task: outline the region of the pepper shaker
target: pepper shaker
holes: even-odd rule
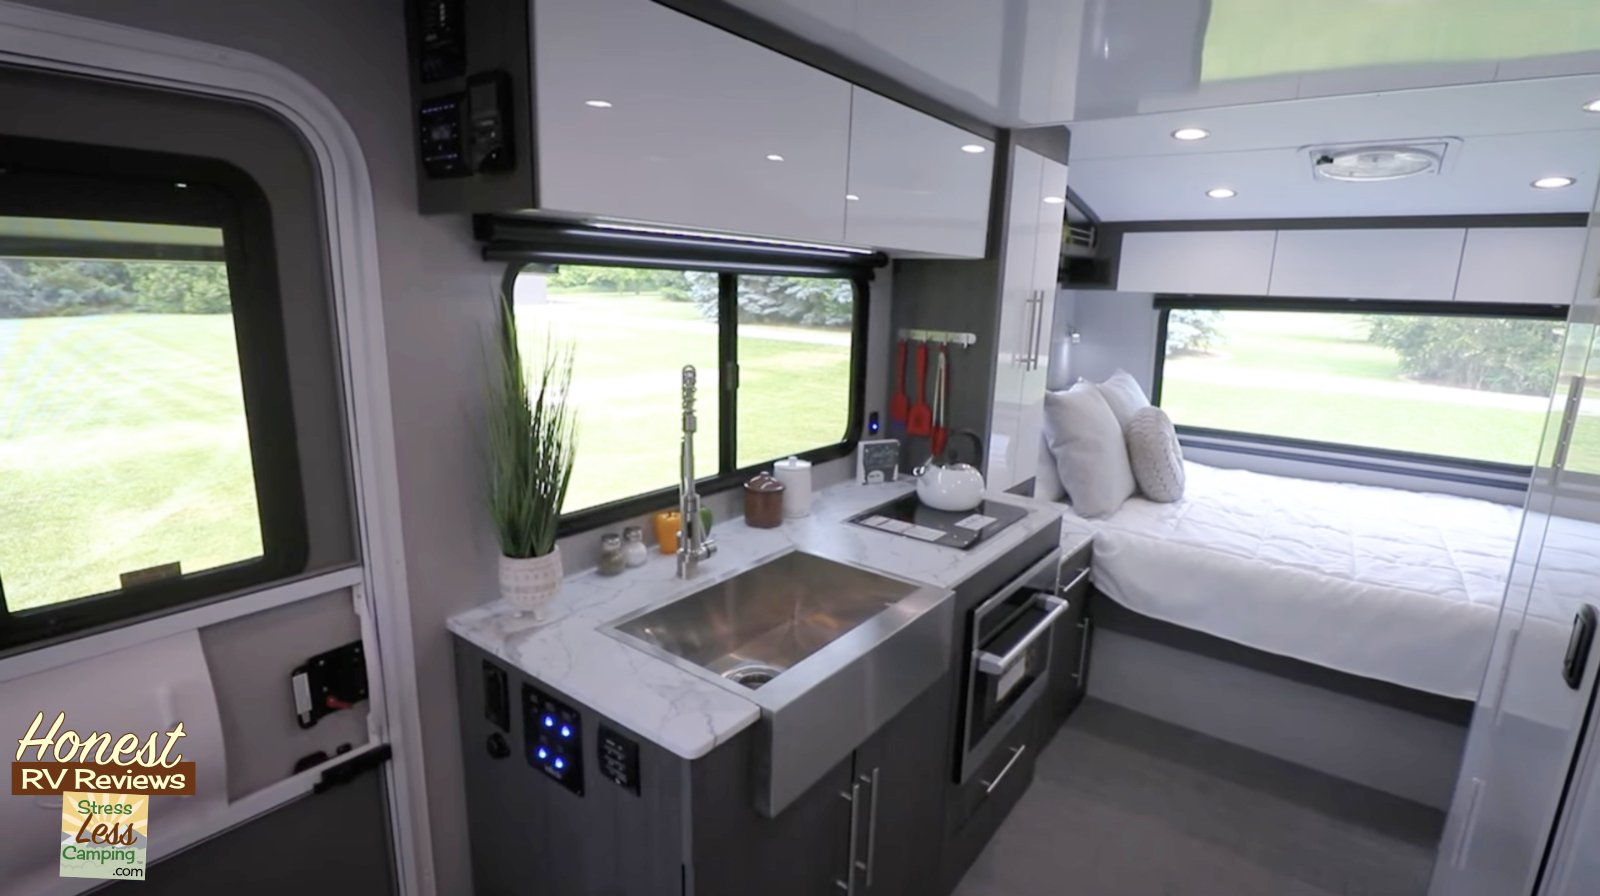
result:
[[[600,550],[598,570],[601,575],[612,576],[620,574],[627,566],[623,553],[621,537],[614,532],[602,535],[600,542]]]

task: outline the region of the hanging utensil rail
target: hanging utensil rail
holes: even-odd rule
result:
[[[919,342],[944,345],[957,345],[965,348],[976,344],[978,338],[974,333],[935,330],[915,329],[900,329],[897,339]]]

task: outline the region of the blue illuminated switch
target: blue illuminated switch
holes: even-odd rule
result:
[[[573,793],[582,796],[584,792],[581,717],[575,709],[532,686],[524,684],[522,692],[526,758],[529,764]]]

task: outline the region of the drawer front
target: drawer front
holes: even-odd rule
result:
[[[953,827],[958,831],[972,822],[982,809],[989,803],[1004,803],[1006,808],[1001,810],[1001,817],[1022,793],[1031,779],[1038,748],[1037,737],[1037,712],[1030,712],[1022,718],[996,750],[984,760],[975,773],[964,783],[958,786],[954,807]]]

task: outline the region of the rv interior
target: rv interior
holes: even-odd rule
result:
[[[1600,7],[1591,0],[997,0],[0,0],[0,730],[17,739],[11,795],[0,801],[0,893],[475,894],[482,896],[1044,896],[1576,896],[1600,892],[1600,720],[1594,712],[1600,596],[1600,407],[1586,385],[1600,367]]]

